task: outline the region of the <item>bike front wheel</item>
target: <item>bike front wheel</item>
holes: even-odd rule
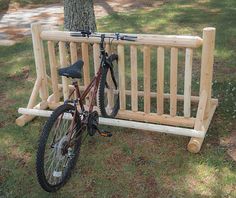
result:
[[[99,105],[102,116],[105,117],[112,118],[116,116],[118,112],[119,108],[119,83],[118,78],[119,80],[118,71],[118,55],[114,54],[112,54],[108,59],[109,66],[106,66],[102,68],[102,72],[101,79],[99,87]]]
[[[81,127],[79,116],[72,121],[68,119],[69,114],[73,117],[76,111],[74,106],[68,104],[64,104],[57,108],[49,118],[43,128],[39,141],[38,149],[36,159],[36,169],[38,181],[42,188],[46,191],[51,192],[55,192],[65,184],[69,178],[72,170],[75,165],[79,155],[81,143],[83,129]]]

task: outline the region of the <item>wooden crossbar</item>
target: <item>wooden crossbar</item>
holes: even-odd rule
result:
[[[190,137],[203,138],[205,134],[200,131],[199,131],[192,129],[183,128],[177,127],[167,126],[155,124],[144,123],[140,122],[130,121],[118,119],[111,119],[107,118],[99,117],[99,123],[105,125],[115,126],[122,127],[126,127],[135,129],[139,129],[147,131],[158,132],[167,133],[177,135],[189,136]],[[52,113],[52,111],[34,109],[20,108],[18,110],[19,113],[24,114],[35,116],[49,117]],[[66,119],[72,119],[72,118],[71,114],[64,113],[63,118]]]
[[[147,45],[155,46],[172,47],[180,47],[197,48],[201,46],[203,42],[202,38],[195,36],[188,36],[168,35],[150,35],[138,34],[138,38],[136,42],[133,42],[121,40],[117,41],[115,40],[114,39],[113,44],[122,44]],[[44,31],[40,33],[43,40],[60,41],[79,42],[79,43],[83,42],[90,43],[99,43],[101,39],[97,38],[93,38],[77,37],[70,36],[70,32],[60,31]],[[109,35],[114,35],[114,33],[106,33]],[[126,34],[125,32],[125,35],[129,35],[134,36],[131,34]],[[137,36],[137,34],[134,35]],[[108,41],[108,39],[105,40]]]

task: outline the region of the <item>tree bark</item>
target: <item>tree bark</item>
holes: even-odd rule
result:
[[[64,28],[67,30],[72,31],[87,30],[96,31],[96,24],[94,11],[93,6],[93,0],[64,0]]]

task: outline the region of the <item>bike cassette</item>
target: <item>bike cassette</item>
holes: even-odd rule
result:
[[[91,114],[90,113],[88,117],[87,130],[89,135],[92,136],[95,134],[98,128],[99,118],[98,112],[97,111],[93,111]]]

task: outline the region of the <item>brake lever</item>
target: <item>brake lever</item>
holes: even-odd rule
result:
[[[81,32],[82,37],[88,37],[89,39],[89,36],[93,33],[89,30],[79,30],[80,34]]]
[[[120,35],[117,31],[117,33],[115,33],[116,39],[119,40],[120,39]]]

